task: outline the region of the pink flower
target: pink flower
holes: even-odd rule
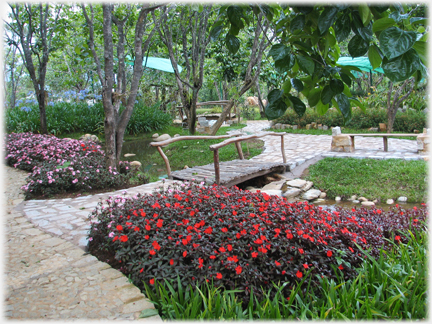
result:
[[[74,184],[78,182],[78,179],[74,179],[72,182],[73,184],[74,182]]]

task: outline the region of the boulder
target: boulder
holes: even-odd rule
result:
[[[373,132],[378,132],[378,128],[374,127],[372,127],[367,130]]]
[[[407,202],[407,197],[403,196],[401,196],[396,200],[399,202]]]
[[[286,180],[278,180],[280,181],[275,181],[268,184],[264,186],[261,190],[281,190],[282,187],[285,181]]]
[[[336,198],[335,196],[335,201],[338,202],[342,201],[341,200],[341,197],[337,196]]]
[[[301,179],[293,179],[295,180],[287,181],[286,183],[288,186],[293,187],[301,188],[302,187],[306,184],[306,181]]]
[[[301,196],[302,199],[309,200],[307,201],[313,200],[319,197],[321,193],[321,191],[317,189],[310,189]]]
[[[331,151],[336,152],[352,152],[354,151],[354,147],[352,144],[350,136],[346,135],[333,135],[332,138],[331,147]]]
[[[140,168],[142,164],[140,163],[142,162],[137,161],[134,161],[130,162],[130,164],[131,166],[136,168]]]
[[[323,125],[322,128],[322,130],[328,130],[328,126],[327,125]]]
[[[160,136],[158,135],[160,134],[156,133],[152,135],[152,138],[157,138]]]
[[[360,203],[362,204],[360,205],[365,206],[375,206],[375,203],[371,201],[364,201]]]
[[[361,202],[366,201],[368,201],[368,199],[364,197],[360,197],[357,199]]]
[[[292,198],[297,196],[301,194],[302,192],[302,190],[297,188],[290,188],[283,193],[283,197],[288,198]]]
[[[282,190],[265,190],[261,189],[261,192],[265,193],[269,195],[275,195],[281,197],[282,197]]]
[[[294,130],[298,129],[298,125],[293,125],[292,128]]]
[[[163,134],[153,140],[156,142],[159,142],[164,141],[172,138],[171,137],[169,134]]]
[[[319,198],[323,199],[326,198],[326,193],[324,192],[322,192],[319,197]]]
[[[304,192],[308,191],[311,187],[312,189],[313,184],[314,183],[310,181],[306,181],[306,184],[302,187],[301,188]]]
[[[183,122],[179,119],[174,119],[173,122],[174,125],[181,125],[182,123]]]
[[[127,153],[123,155],[125,156],[123,157],[131,157],[136,155],[137,154]]]
[[[387,199],[386,204],[390,205],[393,204],[394,204],[394,200],[392,199]]]
[[[100,143],[100,142],[97,136],[96,135],[86,134],[84,135],[83,135],[78,139],[81,141],[86,141],[84,142],[92,141],[96,143]]]

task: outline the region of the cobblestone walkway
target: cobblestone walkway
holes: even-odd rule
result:
[[[137,319],[141,310],[154,307],[136,287],[130,284],[125,276],[105,263],[99,261],[93,256],[85,254],[89,225],[86,219],[99,201],[118,195],[134,196],[138,193],[151,193],[157,188],[163,185],[161,181],[115,192],[64,199],[22,201],[22,194],[19,189],[25,182],[26,172],[7,167],[6,178],[7,213],[5,218],[7,241],[6,247],[7,255],[5,264],[6,278],[6,297],[5,314],[8,319]],[[408,160],[423,159],[424,157],[418,154],[416,141],[389,138],[389,152],[384,152],[382,138],[370,138],[356,137],[356,151],[351,153],[340,153],[330,152],[331,135],[318,135],[286,134],[285,139],[285,151],[288,163],[292,169],[313,158],[332,156],[383,159],[396,158]],[[282,161],[279,136],[268,136],[263,138],[265,145],[263,153],[251,159],[258,161]],[[248,121],[247,126],[240,131],[246,134],[258,133],[269,127],[269,121]],[[145,320],[161,320],[159,316],[153,316]],[[167,180],[165,185],[173,181]]]

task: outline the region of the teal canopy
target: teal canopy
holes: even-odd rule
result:
[[[159,58],[155,57],[144,57],[143,60],[143,67],[145,67],[160,70],[165,72],[174,73],[174,70],[172,65],[170,59]],[[129,65],[133,66],[134,64],[132,57],[130,55],[126,55],[126,63]],[[182,66],[177,65],[180,74],[182,70]],[[113,60],[117,60],[116,58]]]
[[[372,66],[368,58],[369,57],[358,57],[354,58],[350,57],[340,57],[338,61],[336,63],[340,65],[345,65],[343,66],[349,65],[357,67],[363,71],[375,73],[384,73],[383,69],[379,67],[373,70]]]
[[[159,58],[155,57],[147,57],[149,58],[144,57],[143,60],[143,66],[149,68],[155,69],[171,73],[174,73],[174,69],[171,63],[170,59]],[[182,71],[182,67],[178,65],[177,66],[179,73]]]

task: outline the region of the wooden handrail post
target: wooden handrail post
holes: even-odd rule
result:
[[[215,178],[216,184],[220,185],[220,175],[219,158],[218,149],[214,150],[214,162],[215,174]]]
[[[162,157],[164,161],[166,166],[167,172],[168,177],[171,176],[171,171],[169,161],[167,157],[162,150],[163,149],[159,146],[157,146],[157,149]]]
[[[239,159],[242,160],[244,159],[244,157],[241,146],[240,142],[235,142],[236,147],[239,155]]]
[[[281,135],[281,148],[283,160],[283,163],[286,163],[286,157],[284,147],[284,135]]]

